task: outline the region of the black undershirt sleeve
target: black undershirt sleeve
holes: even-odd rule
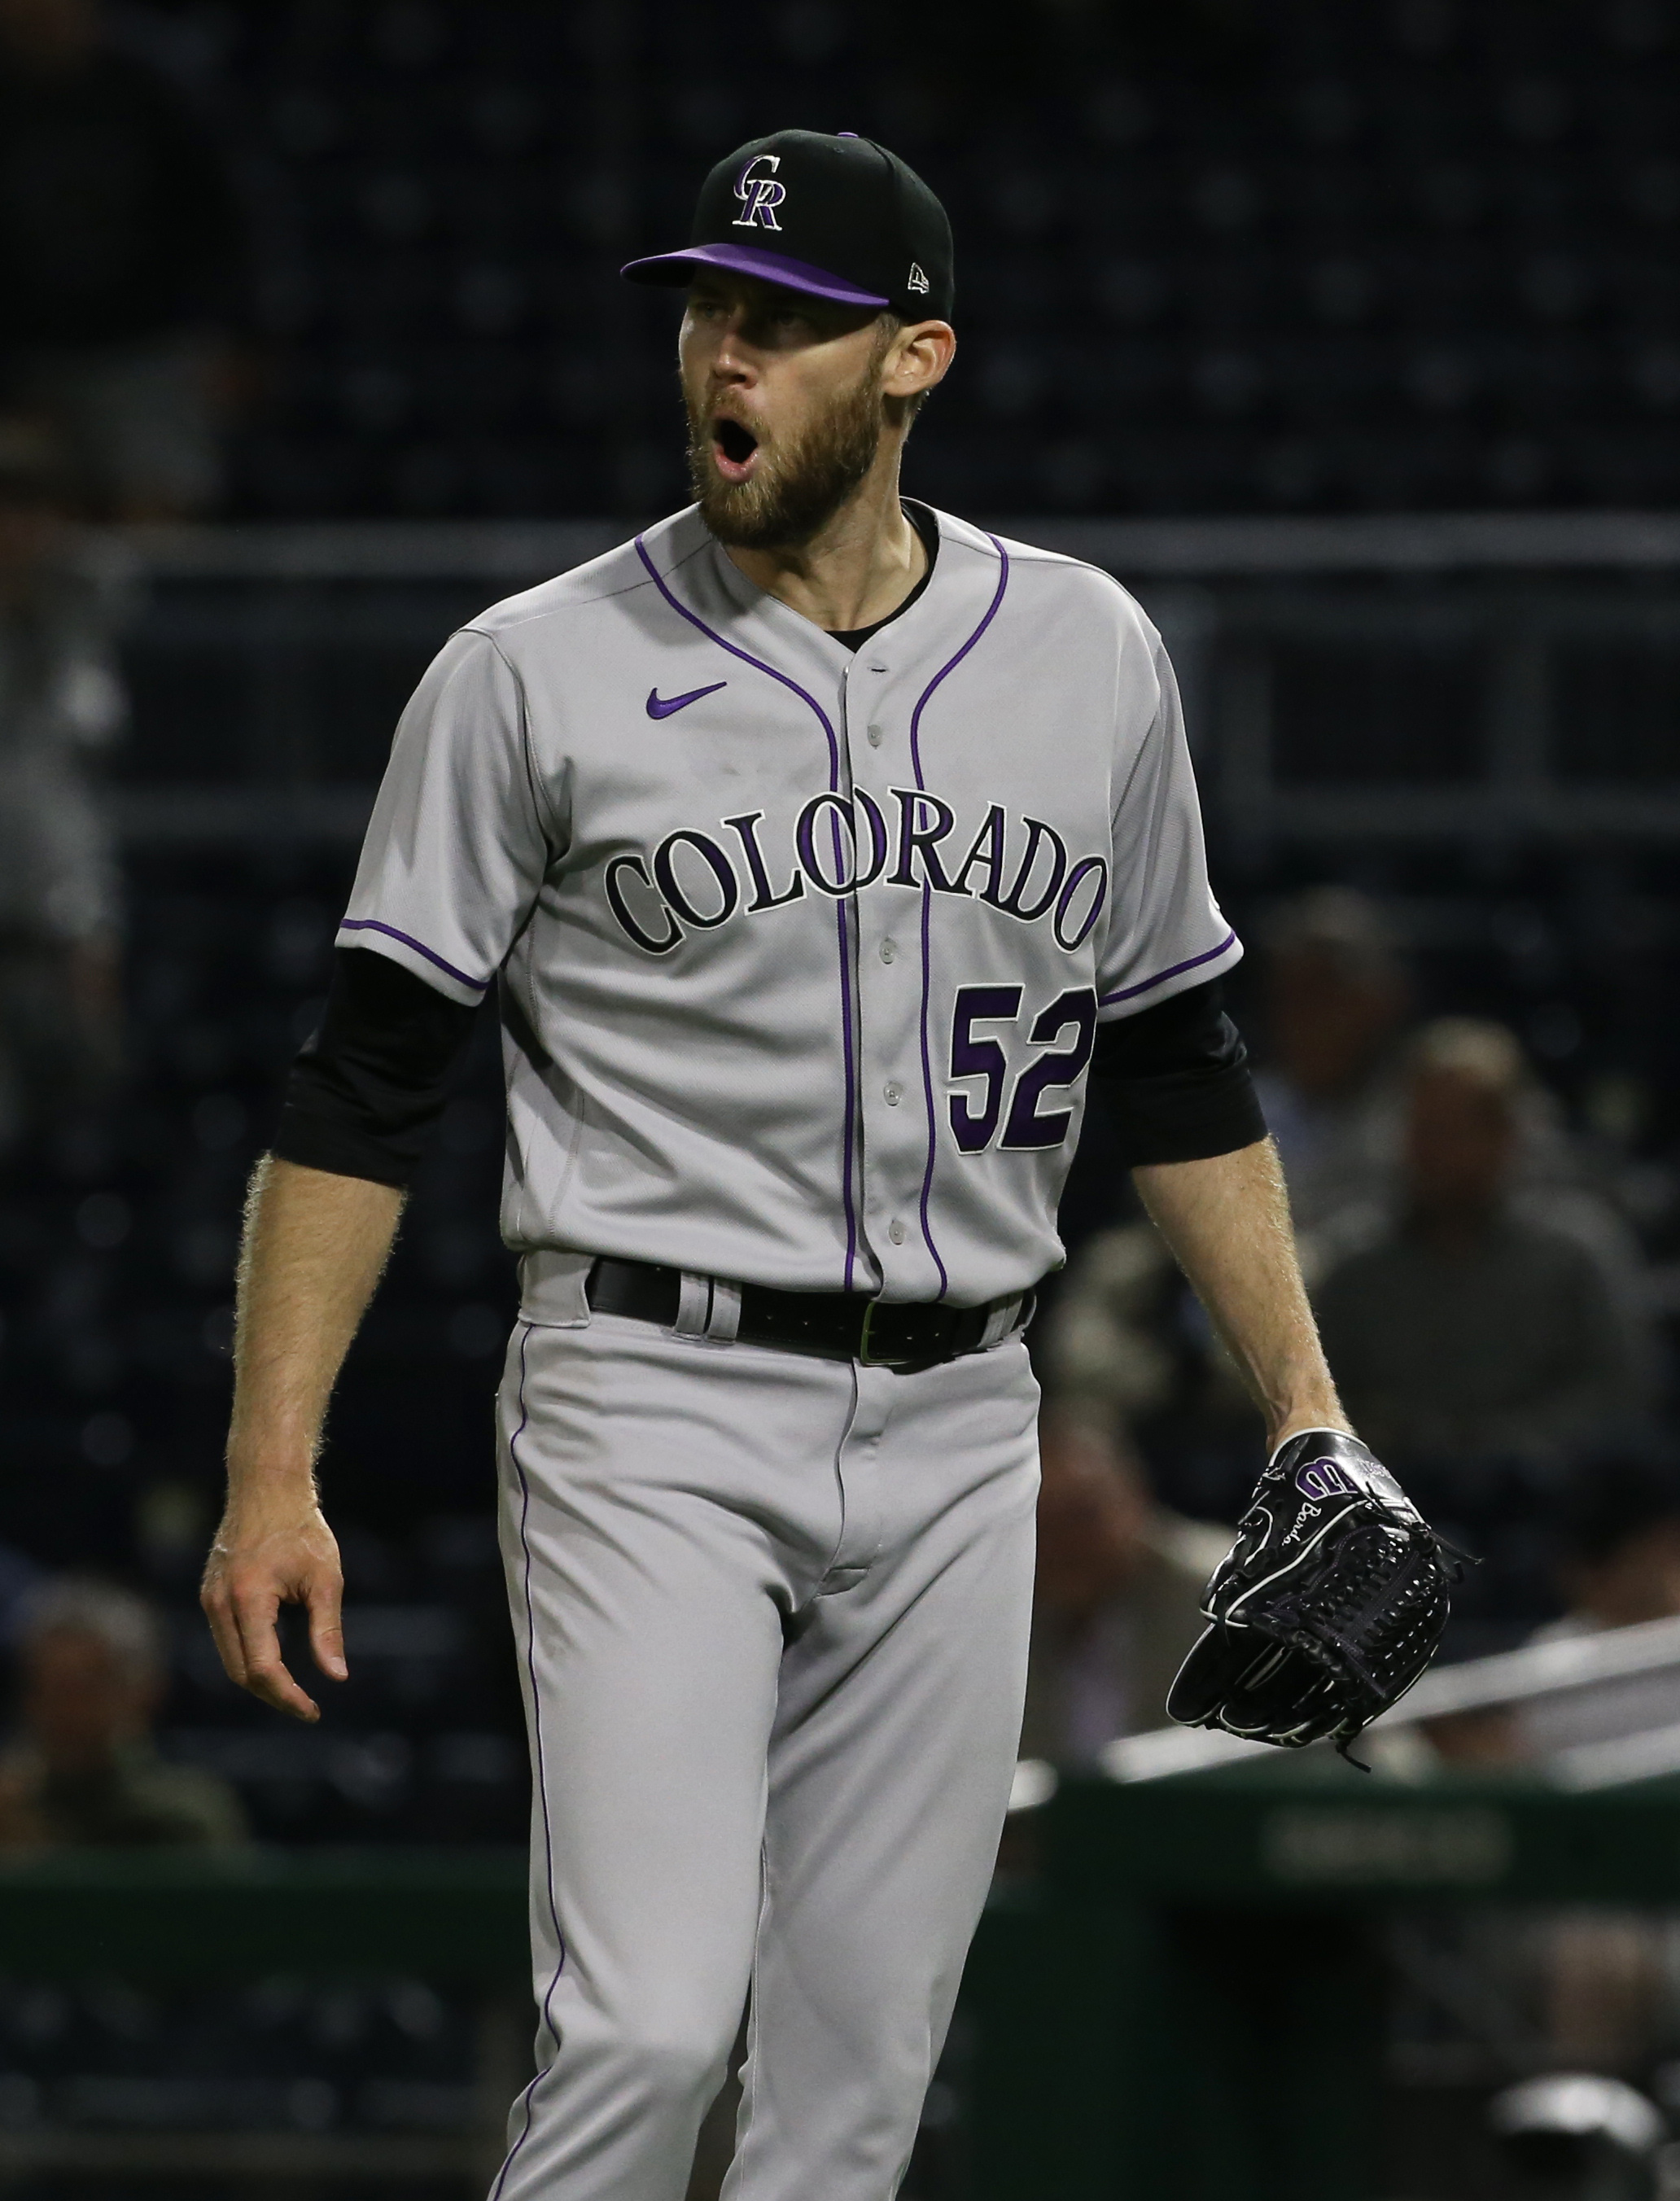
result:
[[[277,1157],[314,1169],[406,1188],[444,1107],[470,1040],[477,1009],[455,1003],[377,951],[336,950],[332,983],[321,1025],[301,1051],[291,1075],[273,1149]],[[1103,1086],[1127,1166],[1203,1159],[1253,1144],[1266,1135],[1242,1039],[1225,1011],[1218,979],[1186,990],[1163,1004],[1099,1027],[1090,1073]]]
[[[1130,1017],[1099,1025],[1090,1074],[1101,1084],[1110,1108],[1127,1167],[1206,1159],[1254,1144],[1266,1136],[1265,1121],[1247,1065],[1247,1051],[1237,1029],[1224,1011],[1222,983],[1216,977]]]
[[[279,1158],[328,1172],[406,1188],[446,1103],[455,1077],[469,1045],[478,1008],[455,1003],[382,954],[351,948],[335,951],[332,977],[321,1024],[300,1052],[289,1079],[273,1151]]]

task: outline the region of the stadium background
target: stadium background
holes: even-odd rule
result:
[[[526,1781],[492,1528],[488,1406],[512,1299],[493,1213],[501,1152],[492,1032],[450,1111],[336,1408],[325,1476],[347,1564],[352,1678],[318,1730],[284,1728],[221,1682],[192,1596],[216,1497],[238,1206],[288,1059],[319,1013],[336,917],[396,709],[451,623],[684,500],[670,301],[617,283],[617,264],[684,231],[696,178],[731,143],[787,122],[881,136],[946,198],[957,233],[960,361],[910,443],[907,484],[932,502],[1094,558],[1128,580],[1166,631],[1185,683],[1219,894],[1245,934],[1305,888],[1337,883],[1372,898],[1412,962],[1418,1015],[1475,1014],[1512,1028],[1635,1232],[1662,1341],[1661,1423],[1677,1270],[1674,880],[1680,807],[1680,12],[1663,0],[1213,0],[901,7],[620,0],[573,6],[280,1],[111,10],[110,36],[176,90],[229,178],[240,241],[194,308],[214,333],[224,385],[221,484],[202,512],[103,530],[92,547],[131,715],[99,778],[122,860],[123,1071],[107,1099],[20,1137],[0,1191],[0,1528],[13,1602],[62,1569],[139,1586],[167,1614],[173,1655],[163,1747],[233,1783],[263,1843],[507,1846],[523,1839]],[[426,1986],[418,1951],[407,1985],[160,1991],[115,1981],[0,1989],[0,2123],[41,2192],[129,2192],[123,2169],[46,2169],[31,2134],[188,2128],[450,2134],[472,2123],[470,1997]],[[1557,1611],[1545,1493],[1515,1464],[1471,1481],[1439,1467],[1429,1500],[1485,1555],[1454,1640],[1460,1655],[1508,1648]],[[1161,1493],[1194,1513],[1230,1518],[1255,1465],[1253,1438],[1195,1459],[1151,1449]],[[956,2072],[911,2191],[978,2193]],[[1074,1248],[1126,1207],[1096,1118],[1065,1210]],[[1325,2188],[1423,2201],[1457,2192],[1457,2139],[1411,2180]],[[326,2154],[288,2191],[364,2191]],[[1263,1054],[1266,1003],[1250,982],[1236,1007]],[[205,2044],[244,2028],[246,2063]]]

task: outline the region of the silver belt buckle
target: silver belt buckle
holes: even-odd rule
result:
[[[884,1366],[890,1368],[908,1366],[910,1363],[903,1355],[893,1356],[877,1355],[872,1349],[872,1323],[876,1308],[880,1303],[878,1298],[872,1297],[866,1302],[861,1327],[857,1358],[860,1365]]]

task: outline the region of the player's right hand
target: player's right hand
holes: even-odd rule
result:
[[[290,1674],[281,1657],[277,1623],[282,1604],[301,1604],[307,1610],[311,1651],[320,1672],[332,1681],[347,1678],[342,1628],[343,1576],[337,1541],[312,1494],[307,1500],[281,1505],[272,1497],[229,1511],[223,1517],[207,1563],[200,1595],[225,1670],[234,1682],[271,1706],[310,1723],[320,1719],[320,1706]]]

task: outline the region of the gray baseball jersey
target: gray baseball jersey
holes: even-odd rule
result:
[[[1242,951],[1212,896],[1175,683],[1160,637],[1123,589],[1100,571],[938,514],[938,561],[921,598],[855,653],[746,579],[690,509],[602,558],[490,609],[451,638],[424,678],[399,727],[338,944],[377,948],[463,1004],[500,981],[511,1123],[503,1232],[514,1247],[612,1254],[760,1284],[972,1305],[1024,1289],[1061,1259],[1054,1211],[1076,1142],[1096,1028],[1229,968]]]

